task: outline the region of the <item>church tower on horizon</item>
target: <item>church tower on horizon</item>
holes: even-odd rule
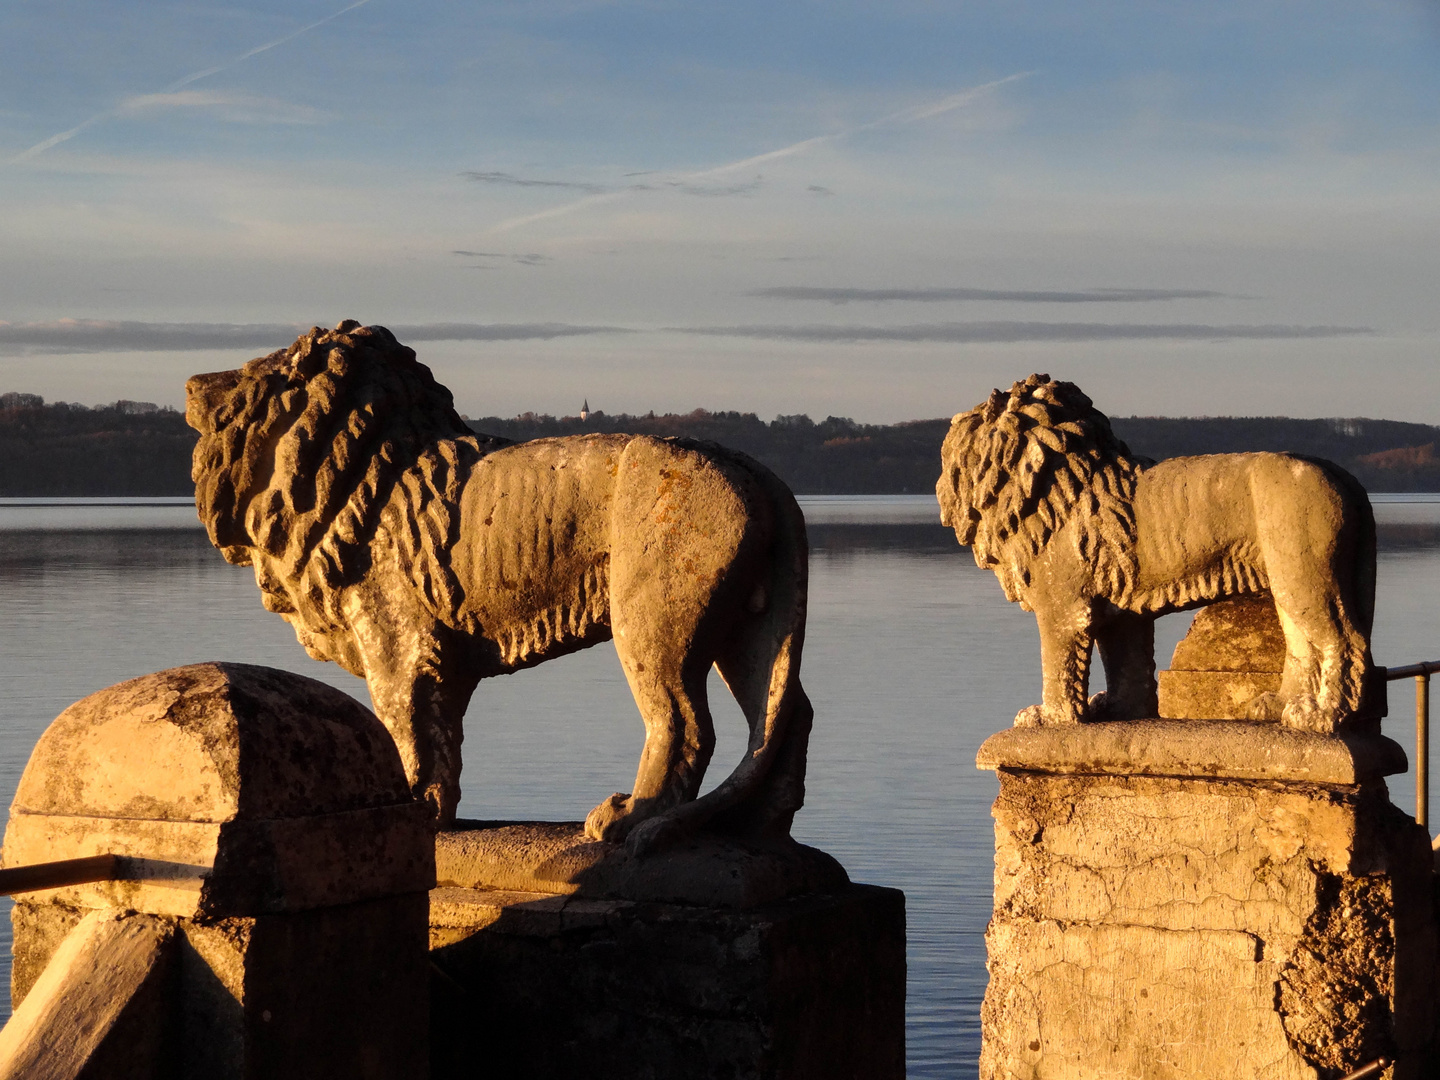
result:
[[[579,417],[583,423],[587,420],[590,413],[588,405],[588,397],[582,405],[582,408],[579,414]]]

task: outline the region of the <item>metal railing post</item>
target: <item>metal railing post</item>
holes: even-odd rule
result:
[[[1421,663],[1380,669],[1380,674],[1385,680],[1390,681],[1414,677],[1416,684],[1416,750],[1414,762],[1416,786],[1416,808],[1415,821],[1428,829],[1429,778],[1429,678],[1432,673],[1440,672],[1440,661],[1427,661]]]
[[[1429,671],[1415,675],[1416,689],[1416,820],[1420,825],[1428,827],[1429,782],[1428,775],[1429,735]]]

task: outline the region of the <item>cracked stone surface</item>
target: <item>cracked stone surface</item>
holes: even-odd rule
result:
[[[1219,1076],[1330,1080],[1382,1054],[1399,1056],[1392,1078],[1429,1076],[1436,958],[1431,852],[1423,831],[1389,801],[1381,779],[1346,785],[1181,777],[1056,774],[999,767],[1000,794],[994,806],[996,845],[994,917],[987,933],[990,981],[982,1012],[981,1080],[1055,1080],[1059,1078],[1205,1080]]]

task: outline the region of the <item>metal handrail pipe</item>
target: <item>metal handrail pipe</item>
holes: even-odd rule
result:
[[[0,869],[0,895],[12,895],[16,893],[117,879],[120,871],[120,857],[113,854],[104,854],[95,856],[55,861]]]
[[[1384,1069],[1395,1063],[1392,1059],[1382,1056],[1364,1065],[1340,1078],[1340,1080],[1368,1080],[1379,1075]]]
[[[1417,678],[1440,672],[1440,660],[1435,660],[1397,667],[1383,668],[1387,682],[1406,678]]]
[[[1429,729],[1430,723],[1429,684],[1430,676],[1440,671],[1440,660],[1396,667],[1379,669],[1386,681],[1394,681],[1406,678],[1414,678],[1416,685],[1416,752],[1414,766],[1416,786],[1416,808],[1415,821],[1428,829],[1429,785]]]

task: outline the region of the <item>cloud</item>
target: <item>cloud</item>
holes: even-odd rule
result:
[[[1211,290],[1102,288],[1074,291],[1020,290],[998,290],[967,288],[912,288],[878,289],[781,286],[753,290],[746,295],[773,299],[823,301],[838,304],[863,301],[877,302],[900,301],[932,302],[965,301],[992,301],[1057,303],[1123,302],[1127,303],[1185,299],[1248,298]]]
[[[523,177],[500,171],[467,171],[459,174],[465,178],[480,183],[524,187],[535,187],[576,190],[588,193],[584,203],[596,196],[615,197],[634,192],[673,190],[682,194],[706,197],[748,195],[763,186],[763,177],[758,175],[749,181],[721,184],[696,183],[696,179],[707,174],[682,174],[676,179],[663,179],[650,183],[631,183],[617,188],[590,183]],[[652,171],[623,174],[626,178],[636,176],[657,175]]]
[[[832,196],[836,193],[824,186],[811,184],[805,189],[811,193],[821,196]]]
[[[547,340],[565,337],[605,334],[628,334],[636,331],[622,327],[598,325],[578,325],[558,323],[503,324],[436,323],[409,325],[397,324],[389,327],[401,341],[484,341]]]
[[[351,11],[367,4],[371,0],[354,0],[350,4],[318,20],[314,21],[278,38],[254,47],[223,63],[196,71],[166,86],[157,97],[170,95],[196,82],[235,66],[250,58],[275,48],[330,22]],[[120,114],[125,109],[123,104],[118,108],[107,109],[93,115],[72,128],[55,134],[0,163],[0,169],[29,160],[74,137],[95,124]]]
[[[811,137],[783,147],[699,171],[673,174],[662,186],[677,187],[691,186],[697,189],[688,193],[701,194],[706,182],[733,172],[752,169],[760,164],[794,156],[815,148],[836,142],[855,134],[886,127],[909,124],[934,117],[969,104],[1004,85],[1027,77],[1031,72],[1019,72],[937,100],[891,114],[870,122],[826,134]],[[501,222],[489,229],[488,233],[500,233],[620,199],[631,193],[654,190],[657,185],[637,184],[617,191],[595,191],[575,201]],[[724,194],[744,194],[746,189],[741,185]]]
[[[451,254],[471,258],[506,261],[527,266],[537,266],[552,261],[552,257],[541,253],[511,253],[489,252],[462,250],[452,250]],[[467,269],[495,269],[494,263],[470,265]]]
[[[673,327],[669,331],[696,335],[815,342],[923,342],[946,343],[1073,342],[1116,340],[1188,340],[1207,341],[1324,338],[1373,334],[1373,328],[1336,326],[1154,324],[1058,323],[1007,321],[882,326],[789,326]]]
[[[521,177],[509,173],[497,171],[478,171],[470,170],[460,173],[462,177],[478,183],[525,187],[555,188],[584,191],[591,193],[600,193],[608,190],[596,184],[535,178]]]
[[[0,322],[0,354],[196,351],[202,350],[283,348],[310,327],[301,323],[278,324],[164,323],[65,319],[49,322],[12,323]],[[582,335],[632,332],[622,327],[573,325],[561,323],[502,324],[436,323],[390,326],[401,341],[487,341],[542,340]]]
[[[276,348],[288,343],[307,327],[297,324],[152,323],[148,322],[62,319],[50,322],[0,323],[0,352],[10,353],[23,352],[62,353],[193,350],[235,348]]]
[[[665,186],[687,195],[706,197],[719,197],[748,195],[758,190],[763,184],[763,177],[757,175],[753,180],[737,183],[718,185],[699,184],[677,180],[666,181]]]
[[[199,108],[215,110],[222,118],[235,122],[246,123],[313,124],[324,120],[325,113],[312,107],[292,104],[277,99],[251,95],[199,90],[185,90],[176,92],[141,95],[126,99],[119,107],[119,112],[136,113],[160,109]]]
[[[998,343],[1015,342],[1074,342],[1116,340],[1187,340],[1206,341],[1325,338],[1373,334],[1370,327],[1334,326],[1060,323],[994,321],[883,326],[783,325],[752,325],[662,328],[662,332],[704,336],[829,343],[860,342]],[[237,350],[269,351],[286,346],[310,327],[300,323],[170,323],[66,319],[49,322],[0,323],[0,355]],[[402,342],[458,341],[499,342],[647,332],[621,326],[559,323],[441,323],[387,324]]]

